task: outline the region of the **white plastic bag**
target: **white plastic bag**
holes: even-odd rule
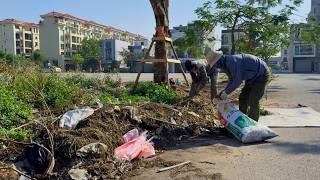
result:
[[[218,109],[220,122],[224,125],[226,129],[242,142],[245,143],[249,143],[262,141],[273,138],[277,136],[277,134],[275,133],[269,128],[265,126],[258,125],[256,122],[240,111],[231,103],[227,102],[222,102],[218,104]]]
[[[59,122],[59,125],[61,128],[72,129],[82,120],[88,117],[94,113],[94,109],[93,109],[89,107],[84,107],[86,108],[72,110],[65,113],[62,117]]]

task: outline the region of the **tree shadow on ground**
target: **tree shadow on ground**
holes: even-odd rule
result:
[[[233,135],[224,135],[226,136],[214,137],[209,137],[189,139],[184,141],[180,141],[180,142],[176,144],[177,145],[168,149],[169,150],[185,150],[200,147],[204,147],[218,144],[227,146],[237,148],[252,146],[257,146],[254,148],[265,149],[274,149],[274,151],[283,152],[295,155],[304,154],[313,154],[320,155],[320,141],[316,142],[293,142],[279,141],[279,139],[275,139],[263,141],[262,142],[246,144],[242,143],[234,137],[231,136]]]
[[[264,148],[275,149],[279,151],[285,152],[291,154],[296,154],[294,155],[301,154],[315,154],[320,155],[320,144],[318,143],[310,143],[292,142],[287,142],[273,141],[272,144],[266,146],[260,147],[258,148]]]
[[[320,81],[320,78],[307,78],[303,80],[316,81]]]
[[[314,90],[309,90],[310,93],[320,94],[320,89],[312,89]]]
[[[185,149],[189,149],[199,147],[203,147],[217,144],[221,144],[226,146],[235,147],[252,146],[264,144],[270,144],[270,142],[266,141],[256,143],[252,143],[246,144],[242,143],[234,137],[231,136],[233,135],[226,135],[228,136],[212,137],[198,137],[193,139],[189,139],[184,141],[182,141],[176,144],[176,146],[170,148],[169,150]]]

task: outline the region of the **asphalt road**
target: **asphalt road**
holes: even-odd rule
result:
[[[279,74],[277,78],[268,86],[267,95],[267,101],[264,102],[266,105],[276,107],[295,107],[299,104],[304,105],[311,107],[320,113],[320,74]]]
[[[192,165],[197,168],[188,169],[172,177],[172,172],[156,173],[156,169],[152,169],[144,170],[144,174],[134,179],[173,179],[177,178],[202,179],[206,179],[205,174],[221,173],[222,177],[226,179],[247,180],[316,180],[320,179],[320,128],[275,128],[273,129],[279,136],[264,143],[247,145],[243,145],[233,138],[220,140],[210,139],[198,139],[194,141],[179,145],[175,150],[167,151],[159,156],[168,161],[181,161],[192,160]],[[269,85],[268,90],[268,99],[262,104],[275,107],[295,107],[299,104],[310,106],[316,110],[320,111],[320,75],[306,74],[280,74],[278,78]]]

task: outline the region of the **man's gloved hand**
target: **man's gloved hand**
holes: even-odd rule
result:
[[[227,99],[228,94],[224,91],[222,91],[219,95],[220,99],[225,100]]]

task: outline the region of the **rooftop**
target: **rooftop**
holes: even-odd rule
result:
[[[14,19],[5,19],[1,21],[0,20],[0,24],[10,24],[24,26],[34,27],[38,27],[38,25],[34,23],[25,22]]]
[[[116,31],[122,33],[128,34],[134,36],[138,39],[147,39],[144,36],[137,34],[122,30],[115,28],[114,27],[101,24],[97,23],[96,22],[83,19],[79,18],[69,14],[65,13],[61,13],[52,11],[46,14],[41,15],[42,18],[47,17],[67,18],[82,22],[87,24],[101,27],[109,30]]]

